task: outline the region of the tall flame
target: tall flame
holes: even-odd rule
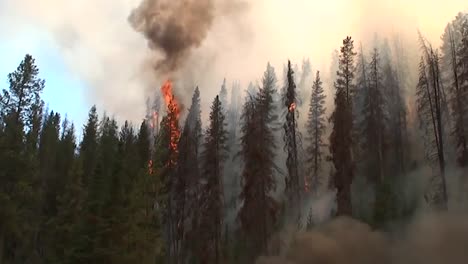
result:
[[[178,143],[181,133],[178,126],[178,121],[180,113],[180,107],[178,102],[173,94],[172,90],[173,86],[171,81],[167,80],[161,88],[162,93],[168,110],[167,123],[169,127],[170,141],[171,156],[169,161],[170,165],[175,165],[176,161],[176,157],[178,153]]]

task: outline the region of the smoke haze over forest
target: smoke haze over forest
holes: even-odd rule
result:
[[[375,33],[389,38],[397,34],[416,48],[416,30],[420,29],[427,38],[438,47],[440,34],[448,21],[458,12],[467,8],[463,0],[437,1],[351,0],[310,1],[304,0],[285,1],[279,0],[255,0],[235,1],[234,9],[228,0],[212,0],[217,9],[213,11],[213,21],[206,29],[206,38],[200,39],[198,45],[191,48],[190,55],[181,67],[184,73],[184,88],[191,92],[195,85],[199,85],[204,98],[211,98],[218,91],[224,77],[230,82],[240,79],[242,89],[246,89],[250,81],[258,81],[267,62],[270,61],[279,74],[288,58],[299,65],[304,57],[310,57],[313,69],[328,73],[332,51],[338,47],[343,35],[350,35],[370,50]],[[130,13],[140,4],[140,0],[85,0],[72,2],[57,0],[46,0],[39,2],[31,0],[2,0],[0,4],[0,33],[12,37],[25,34],[32,29],[40,32],[44,39],[50,41],[60,52],[71,70],[87,83],[89,88],[86,92],[88,102],[115,114],[118,119],[140,120],[143,114],[146,96],[153,94],[167,76],[161,76],[156,81],[147,64],[153,65],[156,58],[164,56],[150,50],[143,35],[133,30],[128,20]],[[326,94],[332,94],[332,87],[326,87]],[[203,105],[208,105],[209,99],[203,99]],[[237,12],[225,12],[231,8]],[[188,102],[189,98],[184,98],[184,102]]]
[[[358,263],[407,264],[468,263],[468,39],[468,5],[466,0],[158,0],[0,0],[0,53],[13,58],[15,43],[31,49],[15,69],[0,78],[0,264],[26,263],[33,264],[55,263],[176,264]],[[80,80],[87,105],[83,105],[68,86],[52,82],[58,78]],[[36,62],[35,47],[52,49],[66,67],[50,75],[53,57],[49,52]],[[45,93],[52,86],[60,86],[53,94],[66,108],[57,110]],[[83,117],[91,104],[85,123],[67,115],[76,103]],[[10,46],[1,46],[3,38]]]

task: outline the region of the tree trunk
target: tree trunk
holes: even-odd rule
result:
[[[352,215],[351,196],[351,185],[349,184],[344,184],[342,188],[338,190],[337,197],[337,216],[341,216],[345,215],[350,216]]]
[[[0,264],[4,263],[3,262],[4,256],[4,248],[5,244],[4,241],[5,243],[4,239],[5,240],[4,236],[2,232],[0,232]]]

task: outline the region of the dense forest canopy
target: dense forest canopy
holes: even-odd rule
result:
[[[133,26],[166,55],[165,59],[157,62],[154,69],[160,76],[170,76],[147,100],[146,113],[137,124],[127,121],[120,123],[94,106],[89,110],[87,122],[82,128],[47,107],[41,96],[46,84],[34,59],[29,53],[7,77],[0,96],[0,263],[316,263],[418,263],[423,261],[463,263],[467,261],[468,229],[466,218],[468,199],[468,13],[459,13],[447,25],[441,37],[442,46],[436,47],[419,31],[419,61],[414,63],[399,38],[377,35],[371,46],[364,46],[348,35],[339,43],[332,59],[330,77],[312,68],[309,58],[299,62],[285,61],[282,68],[276,68],[268,62],[259,82],[252,82],[244,88],[237,80],[223,79],[207,113],[202,113],[203,88],[194,83],[190,104],[184,105],[177,90],[180,83],[172,79],[185,61],[188,50],[200,44],[214,8],[207,4],[200,14],[207,17],[196,32],[179,31],[185,46],[174,45],[180,41],[163,34],[153,34],[160,23],[178,23],[171,20],[146,22],[152,17],[143,6],[135,10],[130,19]],[[401,243],[394,242],[390,237],[405,229],[410,230]],[[420,219],[421,214],[437,215]],[[424,253],[413,253],[413,248],[420,249]],[[434,229],[439,236],[431,236]]]

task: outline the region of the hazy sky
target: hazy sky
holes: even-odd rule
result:
[[[120,119],[141,120],[143,116],[145,97],[160,84],[149,77],[143,66],[151,54],[143,37],[132,30],[127,21],[130,11],[139,4],[138,0],[0,0],[0,87],[6,87],[6,73],[13,71],[26,52],[36,57],[43,76],[47,82],[45,97],[51,108],[64,113],[81,125],[85,119],[89,107],[96,103],[100,110],[115,114]],[[203,102],[207,104],[218,91],[224,77],[230,82],[234,79],[239,79],[244,87],[251,81],[259,80],[265,68],[267,61],[271,61],[277,72],[278,78],[282,77],[282,65],[289,58],[298,63],[305,57],[310,57],[314,70],[319,69],[327,71],[333,49],[339,48],[342,39],[349,35],[366,46],[370,45],[375,32],[384,35],[400,33],[410,41],[415,41],[418,27],[437,47],[444,27],[458,12],[467,9],[468,3],[464,0],[328,0],[324,1],[306,0],[246,0],[250,8],[237,17],[217,17],[212,29],[203,45],[193,53],[193,57],[187,64],[191,74],[185,81],[185,87],[176,87],[186,100],[194,84],[200,85]]]

